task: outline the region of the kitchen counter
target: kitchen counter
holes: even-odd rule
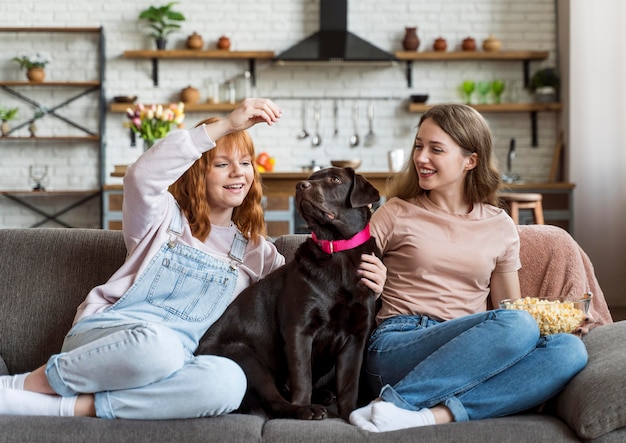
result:
[[[263,185],[263,191],[266,198],[265,205],[266,219],[270,235],[275,236],[285,233],[293,233],[295,229],[293,199],[295,192],[295,187],[298,182],[306,179],[311,174],[306,172],[267,172],[261,174]],[[564,182],[551,182],[547,183],[521,183],[505,184],[502,188],[502,192],[519,192],[540,193],[543,197],[544,218],[546,223],[560,226],[572,233],[573,207],[573,191],[576,184]],[[104,186],[105,202],[105,225],[111,229],[121,229],[121,205],[123,197],[123,185],[108,184]],[[379,191],[382,196],[386,195],[387,183],[395,174],[391,172],[371,171],[357,171],[370,181]],[[123,177],[126,167],[117,165],[111,177]],[[520,224],[527,223],[528,219],[521,214]]]

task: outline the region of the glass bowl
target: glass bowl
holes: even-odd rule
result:
[[[500,302],[500,309],[514,309],[525,310],[530,313],[537,323],[539,327],[541,336],[544,336],[559,333],[571,333],[576,331],[583,323],[588,313],[590,304],[591,296],[587,296],[578,300],[550,300],[546,298],[532,297],[527,297],[519,299],[505,299]]]

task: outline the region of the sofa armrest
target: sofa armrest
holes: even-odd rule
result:
[[[618,428],[626,426],[626,379],[623,372],[626,367],[626,320],[595,328],[583,338],[589,354],[588,364],[581,372],[576,375],[559,395],[556,400],[556,413],[561,418],[583,439],[595,439]]]
[[[8,375],[9,373],[8,369],[4,361],[0,355],[0,376],[4,375]]]

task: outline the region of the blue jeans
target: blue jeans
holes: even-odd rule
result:
[[[587,364],[587,352],[582,340],[572,334],[562,334],[540,337],[536,322],[527,312],[515,310],[494,310],[441,322],[422,316],[398,316],[383,321],[370,337],[365,366],[371,388],[383,399],[405,409],[416,410],[442,404],[448,407],[457,422],[509,415],[537,406],[556,394]]]
[[[67,334],[60,354],[51,356],[46,367],[46,375],[53,390],[64,397],[81,393],[95,393],[96,415],[103,418],[150,419],[185,418],[220,415],[236,409],[244,396],[247,384],[244,372],[234,361],[218,356],[193,356],[200,338],[213,322],[219,318],[227,307],[236,284],[238,271],[227,264],[191,247],[172,241],[164,245],[131,287],[115,304],[104,311],[82,319]]]

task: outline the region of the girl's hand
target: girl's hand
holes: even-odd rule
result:
[[[362,261],[360,265],[359,272],[362,277],[361,280],[365,285],[375,293],[377,297],[382,293],[386,279],[387,269],[381,260],[375,254],[363,254],[361,257]]]
[[[258,123],[266,122],[270,126],[277,122],[282,114],[282,110],[274,103],[270,99],[252,98],[245,98],[238,107],[229,114],[226,118],[204,126],[207,135],[214,141],[230,133],[247,129]]]

